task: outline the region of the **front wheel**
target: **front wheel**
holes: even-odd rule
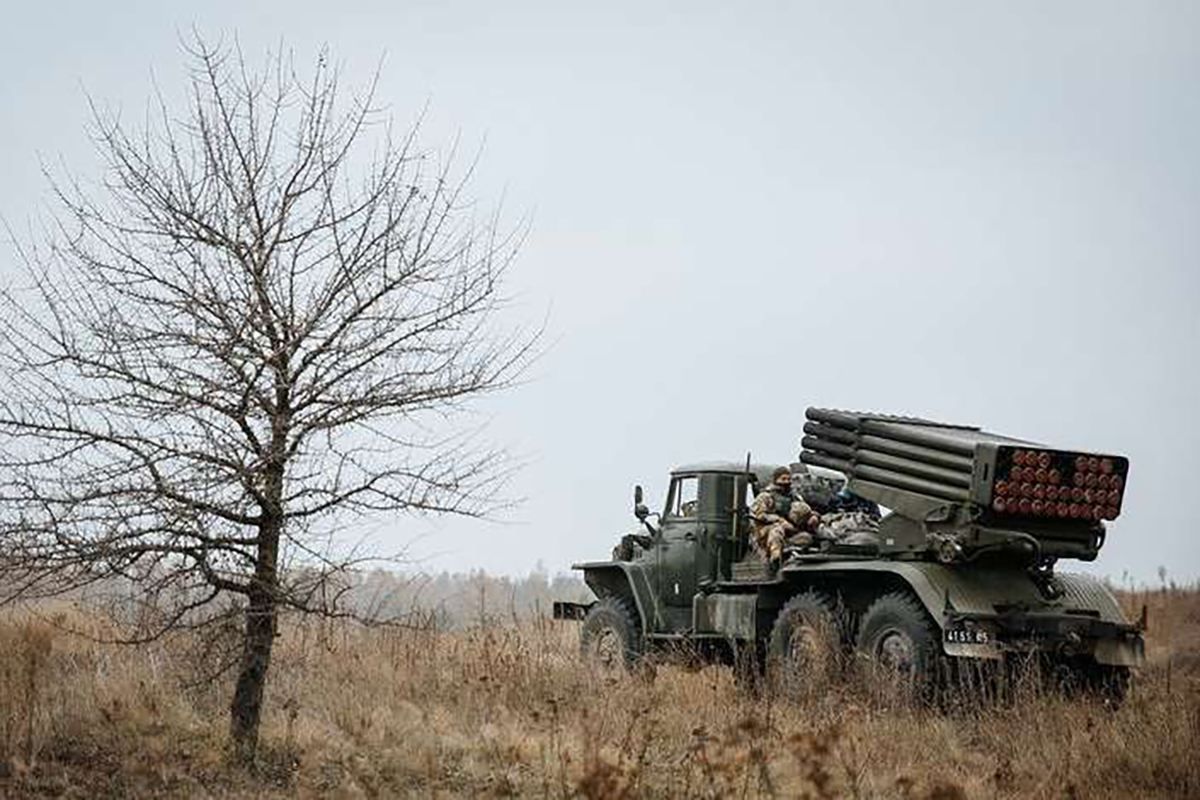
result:
[[[605,672],[627,671],[632,668],[642,653],[643,643],[640,629],[636,621],[637,617],[631,605],[626,599],[614,595],[599,599],[589,610],[582,623],[581,638],[581,655],[585,662]]]

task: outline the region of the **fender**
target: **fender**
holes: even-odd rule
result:
[[[1063,593],[1062,601],[1074,608],[1083,608],[1095,610],[1104,621],[1122,624],[1128,623],[1116,599],[1105,584],[1093,576],[1076,573],[1057,573],[1056,581]]]
[[[650,581],[643,566],[637,562],[615,561],[575,563],[571,569],[583,571],[585,584],[598,596],[605,594],[626,594],[632,597],[644,632],[649,633],[664,630],[666,626],[661,608]]]
[[[1124,625],[1129,624],[1111,593],[1101,582],[1091,576],[1069,573],[1057,573],[1053,580],[1063,594],[1055,599],[1047,599],[1027,572],[1019,569],[956,569],[939,563],[920,561],[853,561],[847,560],[788,565],[783,574],[826,574],[836,572],[881,572],[893,574],[902,579],[914,592],[940,627],[945,627],[948,620],[945,612],[950,611],[972,614],[996,614],[998,607],[1020,608],[1032,612],[1068,613],[1085,611],[1105,622]]]
[[[994,605],[988,602],[988,595],[979,591],[976,579],[967,580],[950,568],[937,563],[914,561],[870,561],[848,560],[789,565],[783,569],[784,574],[808,574],[821,575],[840,572],[885,573],[897,576],[911,589],[941,629],[947,625],[946,609],[976,613],[994,613]],[[1036,586],[1021,572],[1023,580],[1018,583],[1012,581],[1013,573],[1005,571],[1004,576],[1009,582],[1003,595],[996,598],[999,602],[1011,602],[1015,594],[1020,593],[1022,600],[1038,598]]]
[[[943,630],[967,620],[1001,627],[1014,638],[1029,637],[1050,640],[1061,639],[1087,651],[1081,640],[1093,640],[1090,652],[1098,663],[1127,666],[1139,665],[1144,657],[1144,645],[1140,630],[1125,618],[1116,600],[1104,584],[1091,576],[1069,573],[1055,574],[1052,582],[1059,594],[1048,598],[1028,572],[1020,569],[958,569],[938,563],[918,561],[832,561],[785,566],[784,574],[811,575],[852,572],[882,572],[897,576],[912,590],[936,624]],[[948,655],[999,659],[1007,647],[996,641],[987,644],[946,641],[942,646]]]

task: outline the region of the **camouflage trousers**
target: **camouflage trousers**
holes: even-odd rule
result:
[[[785,544],[804,548],[812,543],[812,537],[807,533],[788,526],[786,522],[780,521],[763,525],[757,527],[754,533],[754,539],[755,549],[765,558],[769,560],[782,560]]]

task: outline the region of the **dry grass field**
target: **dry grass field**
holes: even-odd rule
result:
[[[139,649],[116,647],[65,634],[64,624],[104,631],[96,619],[66,608],[5,612],[0,628],[0,796],[130,797],[650,797],[1057,798],[1200,797],[1200,590],[1161,590],[1122,596],[1134,615],[1144,602],[1150,608],[1149,661],[1129,699],[1120,709],[1028,691],[1016,702],[981,707],[968,703],[950,713],[902,707],[850,680],[823,696],[787,703],[739,692],[726,668],[661,666],[628,677],[606,678],[579,668],[574,624],[546,622],[481,626],[458,632],[363,629],[340,623],[293,622],[286,625],[273,663],[261,763],[252,773],[228,766],[223,748],[229,686],[205,679],[186,636]]]

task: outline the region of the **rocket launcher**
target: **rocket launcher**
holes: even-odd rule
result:
[[[1115,520],[1121,512],[1129,460],[1120,456],[1050,448],[1042,444],[984,431],[977,427],[946,424],[925,419],[809,407],[802,442],[801,462],[840,471],[847,476],[853,490],[923,524],[934,518],[953,522],[952,527],[1012,532],[1017,538],[1035,539],[1040,555],[1094,558],[1103,539],[1103,520]]]

